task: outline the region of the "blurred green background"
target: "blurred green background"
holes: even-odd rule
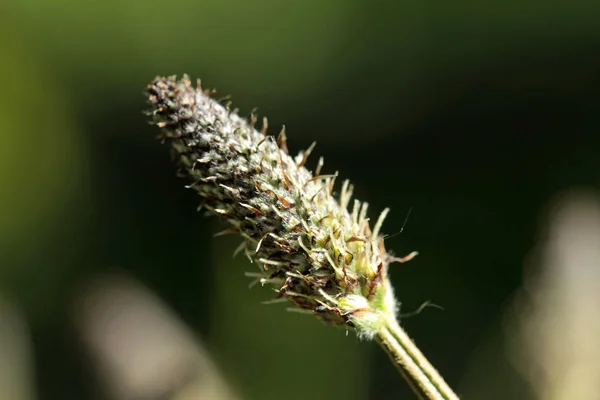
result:
[[[199,199],[177,179],[166,148],[154,140],[157,130],[146,123],[143,88],[155,76],[187,73],[231,98],[244,115],[257,105],[260,115],[267,115],[274,134],[285,123],[293,153],[318,141],[311,167],[322,154],[327,170],[353,180],[357,197],[371,203],[372,218],[387,205],[393,209],[383,229],[389,235],[399,231],[409,209],[413,210],[403,233],[387,239],[386,246],[400,256],[416,249],[421,254],[411,263],[392,267],[391,274],[404,313],[429,300],[442,306],[403,320],[405,328],[449,382],[467,399],[532,399],[526,384],[507,362],[500,344],[506,305],[522,282],[523,262],[534,245],[542,211],[555,196],[572,187],[598,187],[600,174],[600,7],[599,1],[411,2],[384,0],[277,1],[151,0],[4,0],[0,7],[0,295],[22,310],[31,337],[33,397],[41,400],[103,398],[96,375],[71,320],[71,308],[78,285],[100,272],[121,271],[151,289],[202,340],[228,384],[244,399],[392,399],[413,397],[383,353],[376,347],[338,329],[324,327],[315,318],[286,312],[284,306],[260,304],[273,295],[259,286],[249,290],[243,272],[253,270],[243,257],[231,258],[237,239],[211,238],[221,222],[195,212]]]

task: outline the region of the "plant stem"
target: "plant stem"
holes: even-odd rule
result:
[[[419,399],[424,400],[458,400],[458,397],[447,384],[437,371],[429,362],[410,338],[398,323],[394,316],[386,318],[386,325],[378,332],[377,341],[390,357],[392,361]]]

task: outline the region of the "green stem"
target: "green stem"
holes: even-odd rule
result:
[[[377,341],[387,353],[394,364],[420,400],[458,400],[458,397],[447,384],[437,371],[429,362],[402,328],[394,317],[386,318],[386,324],[378,333]]]

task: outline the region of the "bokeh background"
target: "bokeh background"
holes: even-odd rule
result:
[[[232,258],[238,239],[211,237],[222,222],[195,212],[199,199],[177,179],[166,148],[153,139],[158,131],[146,122],[143,89],[155,76],[187,73],[228,95],[246,116],[256,105],[275,134],[284,123],[293,153],[318,141],[311,167],[324,155],[325,169],[355,182],[357,197],[370,202],[372,217],[387,205],[393,209],[383,229],[388,235],[399,232],[410,208],[412,212],[403,232],[387,239],[387,247],[402,255],[417,249],[421,254],[408,264],[394,265],[390,273],[404,312],[410,313],[427,300],[441,306],[401,320],[408,333],[464,399],[600,399],[597,383],[600,378],[600,276],[598,190],[600,172],[600,3],[596,1],[413,2],[384,0],[220,1],[208,0],[2,0],[0,10],[0,398],[9,400],[98,399],[404,399],[413,397],[381,350],[339,329],[325,327],[314,318],[285,311],[285,306],[260,304],[273,296],[267,289],[249,288],[244,272],[253,270],[244,257]]]

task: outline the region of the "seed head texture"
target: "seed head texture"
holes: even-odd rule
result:
[[[351,201],[353,186],[347,181],[343,182],[340,194],[337,198],[332,194],[337,174],[321,174],[323,162],[321,158],[314,174],[304,166],[315,145],[293,157],[289,154],[284,129],[277,138],[268,135],[266,118],[260,131],[255,128],[256,116],[252,115],[249,120],[243,119],[233,110],[210,97],[211,93],[194,84],[185,74],[179,81],[174,77],[157,77],[148,86],[146,91],[152,122],[161,129],[160,138],[171,146],[180,175],[188,181],[188,186],[202,196],[202,207],[227,219],[232,226],[227,232],[243,236],[245,253],[260,269],[256,276],[258,282],[274,287],[279,298],[285,298],[301,309],[311,311],[326,322],[355,328],[359,338],[372,339],[384,322],[385,316],[395,316],[397,306],[388,277],[388,264],[398,260],[386,252],[380,229],[388,209],[383,211],[371,230],[367,216],[368,203]]]

